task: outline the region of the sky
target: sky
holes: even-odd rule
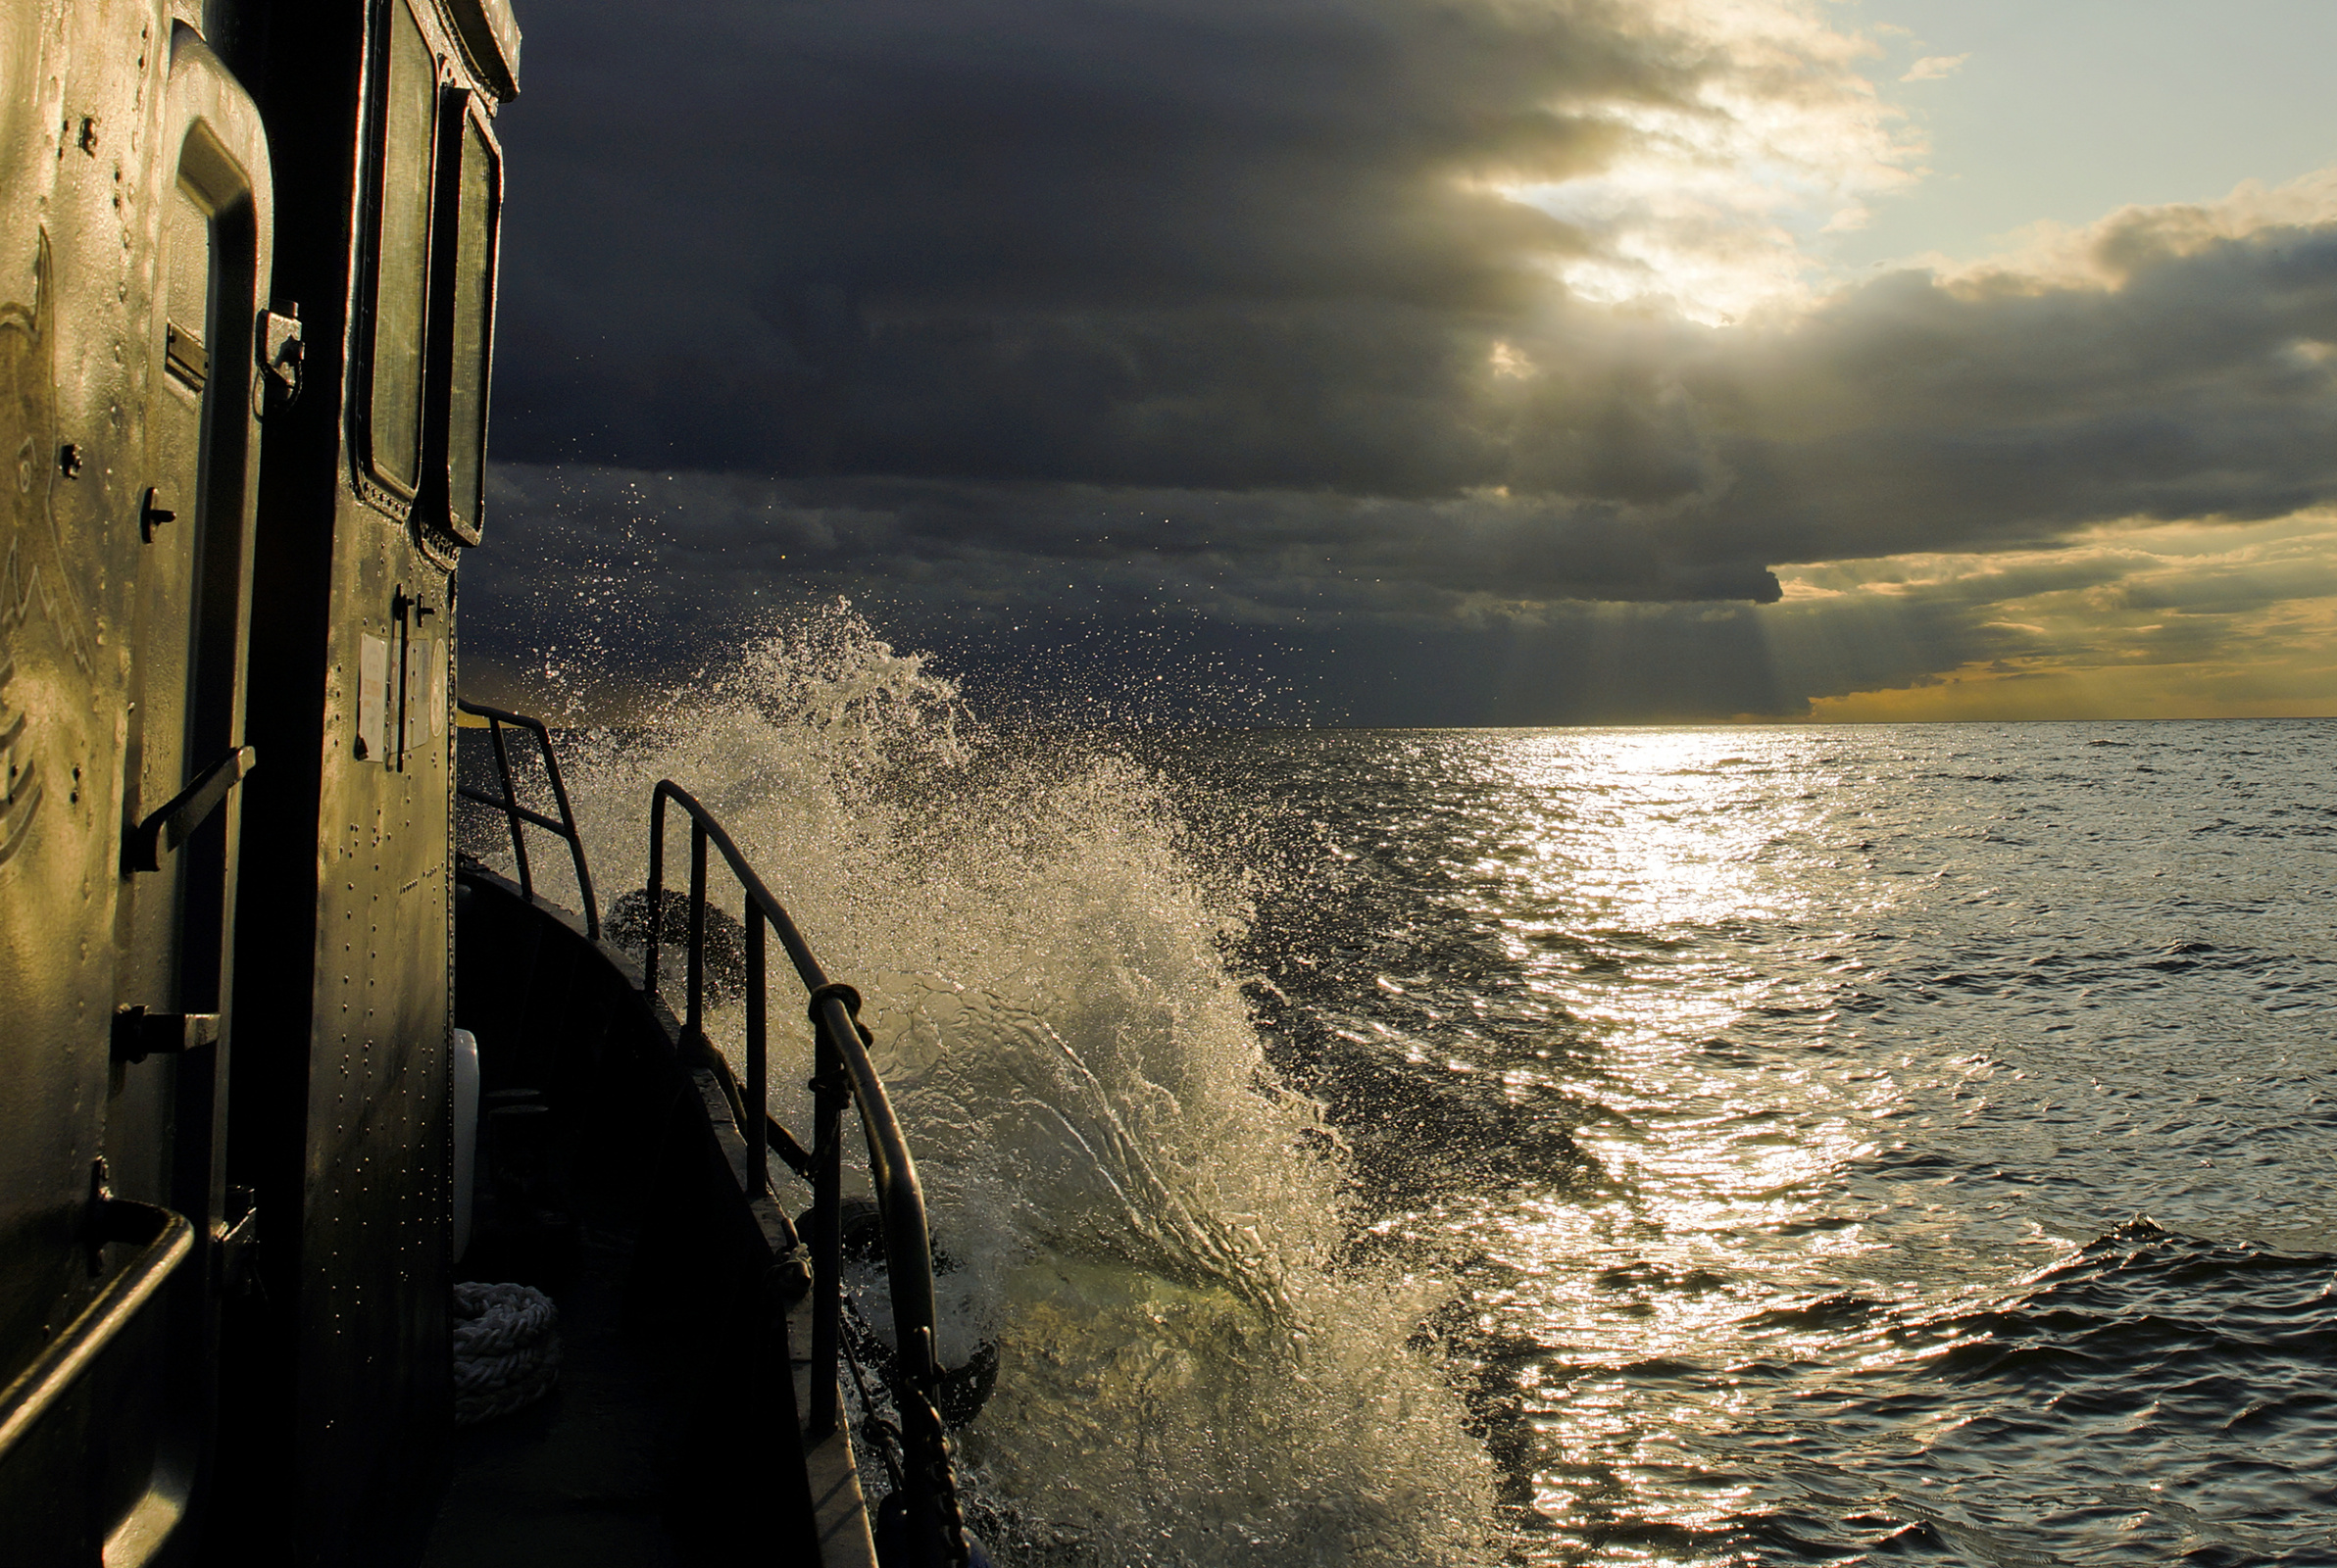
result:
[[[2306,0],[695,0],[643,29],[637,6],[574,0],[527,14],[522,93],[498,122],[508,166],[487,542],[464,565],[466,683],[474,695],[617,705],[798,612],[842,599],[992,703],[1170,721],[1481,724],[2337,714],[2337,100],[2315,78],[2337,55],[2337,6]]]

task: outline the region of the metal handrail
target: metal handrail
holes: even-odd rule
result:
[[[503,790],[501,799],[466,785],[457,785],[459,797],[503,810],[509,827],[522,893],[532,899],[534,892],[522,824],[535,824],[568,842],[583,905],[588,937],[597,941],[601,934],[600,916],[585,855],[555,752],[544,723],[532,716],[458,699],[457,706],[462,712],[487,719]],[[560,813],[558,820],[524,807],[518,800],[509,752],[502,732],[508,724],[529,732],[537,739],[548,779]]]
[[[746,907],[746,1082],[740,1130],[747,1142],[750,1197],[768,1195],[771,1132],[776,1127],[791,1166],[801,1150],[768,1112],[766,940],[773,930],[808,993],[815,1038],[812,1237],[815,1293],[808,1436],[818,1442],[836,1427],[841,1315],[841,1114],[847,1098],[858,1106],[881,1221],[896,1338],[895,1396],[902,1420],[906,1499],[947,1563],[965,1565],[970,1557],[934,1395],[940,1374],[935,1351],[936,1314],[926,1209],[916,1166],[867,1047],[870,1038],[856,1016],[862,1001],[852,987],[831,981],[790,917],[713,813],[671,778],[656,785],[651,807],[644,995],[657,998],[665,908],[666,807],[672,800],[691,823],[684,1037],[703,1047],[707,849],[718,849],[743,894]]]
[[[68,1327],[0,1395],[0,1458],[4,1458],[65,1394],[193,1251],[194,1230],[190,1221],[176,1212],[147,1204],[110,1199],[102,1206],[103,1240],[139,1242],[141,1250],[88,1303]]]
[[[208,766],[198,777],[140,823],[130,835],[124,860],[133,871],[160,871],[165,858],[182,846],[257,763],[256,749],[248,745],[236,748]]]

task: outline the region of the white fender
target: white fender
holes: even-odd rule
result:
[[[453,1204],[453,1256],[458,1263],[466,1253],[471,1237],[481,1078],[477,1042],[471,1030],[453,1029],[451,1072],[453,1142],[452,1200]]]

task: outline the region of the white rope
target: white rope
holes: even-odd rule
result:
[[[561,1358],[556,1307],[541,1292],[522,1285],[464,1283],[454,1286],[453,1326],[455,1416],[457,1426],[469,1426],[521,1409],[547,1394],[557,1383]]]

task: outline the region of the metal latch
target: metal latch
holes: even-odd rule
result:
[[[111,1054],[115,1061],[135,1063],[152,1054],[171,1054],[193,1051],[218,1042],[221,1018],[218,1013],[181,1013],[149,1009],[141,1004],[118,1007],[112,1022]]]
[[[392,614],[398,629],[396,653],[384,655],[396,659],[395,668],[385,667],[385,697],[395,702],[394,736],[383,737],[391,747],[386,760],[403,772],[407,756],[423,743],[422,715],[417,709],[436,713],[430,690],[431,643],[422,635],[423,620],[438,612],[400,585],[393,592]]]
[[[263,1294],[259,1265],[260,1222],[253,1189],[243,1186],[229,1186],[226,1195],[226,1214],[234,1216],[231,1220],[224,1217],[214,1229],[214,1239],[220,1262],[219,1279],[223,1294],[232,1298]]]
[[[207,383],[210,371],[210,354],[198,335],[190,329],[175,322],[166,322],[166,368],[193,391],[200,393]]]
[[[165,505],[165,495],[160,486],[149,486],[141,499],[139,521],[141,536],[144,542],[153,543],[158,527],[175,520],[176,512]]]
[[[270,381],[262,387],[268,411],[289,408],[298,399],[302,387],[305,350],[297,303],[287,301],[281,314],[272,309],[260,313],[254,337],[258,361]]]

